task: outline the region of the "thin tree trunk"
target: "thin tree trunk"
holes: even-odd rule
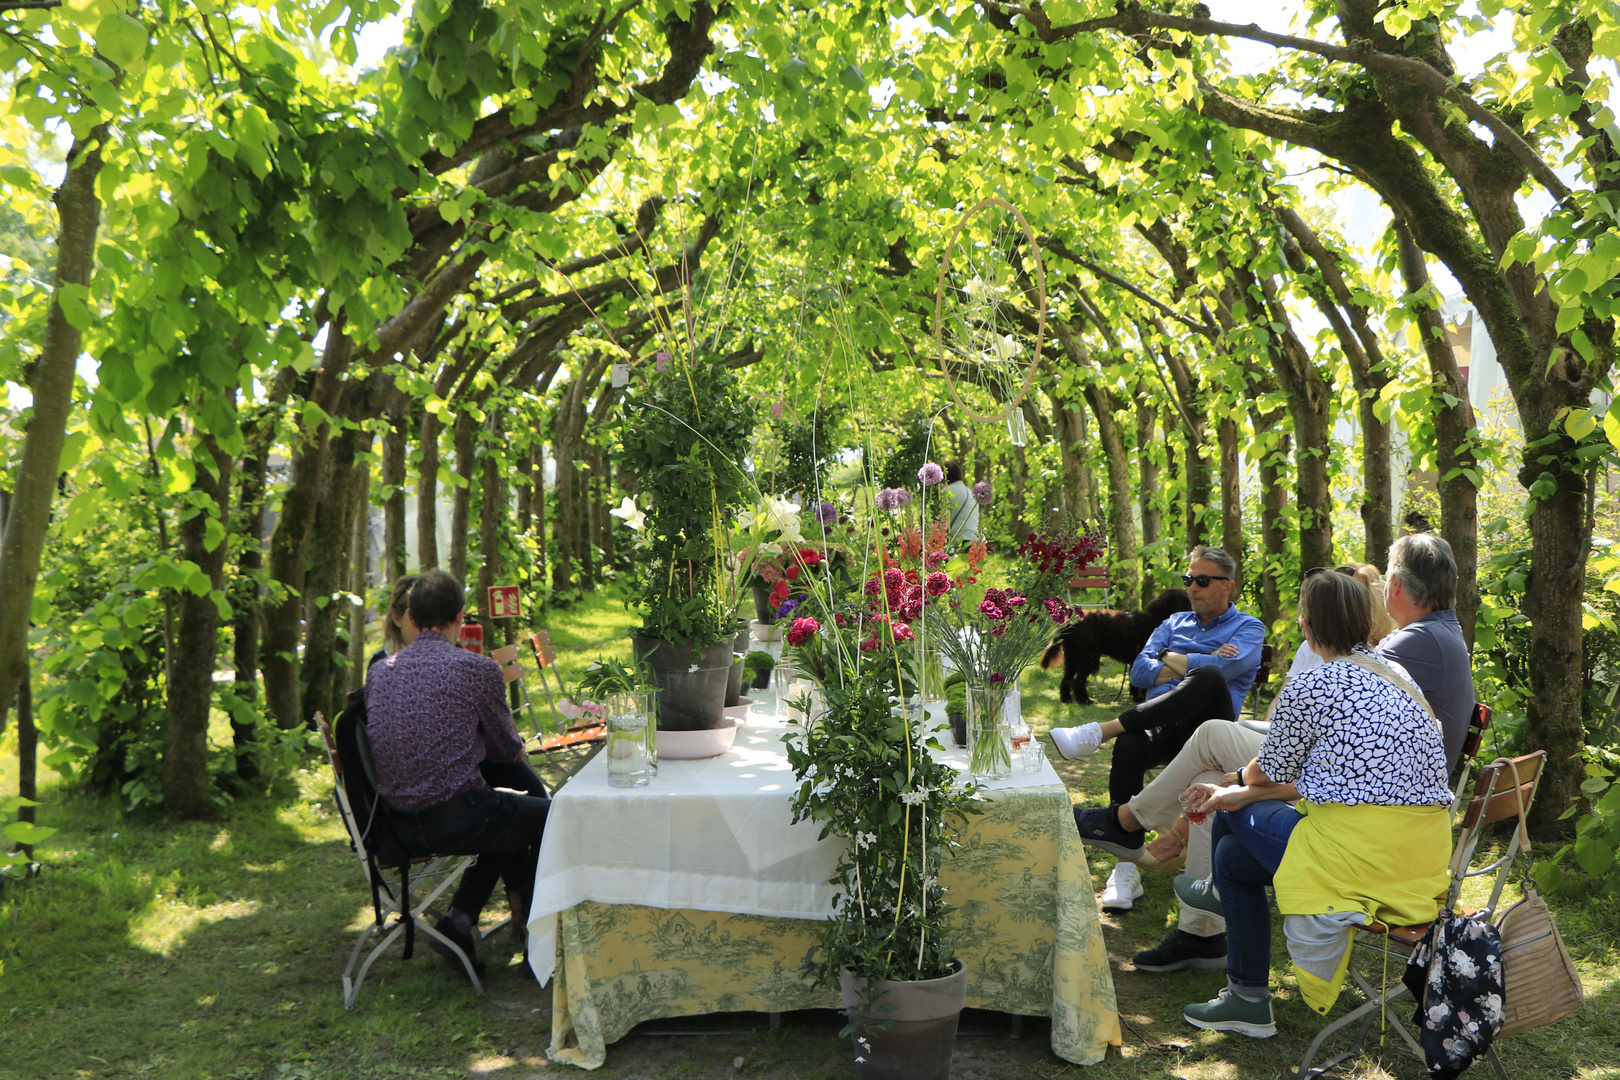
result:
[[[4,525],[5,543],[0,549],[0,702],[11,701],[28,670],[27,634],[71,406],[76,362],[82,351],[82,332],[70,322],[61,301],[64,293],[87,288],[92,275],[100,206],[95,190],[108,128],[102,123],[71,145],[64,180],[53,196],[59,221],[56,271],[42,346],[26,379],[34,400]]]
[[[417,480],[417,570],[421,571],[436,568],[439,562],[436,527],[438,488],[438,472],[440,467],[439,436],[441,425],[438,415],[434,412],[424,411],[421,423],[420,442],[420,463]]]
[[[260,647],[260,593],[259,574],[264,564],[263,500],[268,462],[268,443],[275,426],[274,415],[267,410],[248,424],[247,449],[241,465],[237,504],[233,514],[240,552],[232,597],[233,662],[235,669],[234,693],[245,702],[257,702]],[[256,725],[239,720],[233,712],[230,719],[238,778],[244,781],[254,781],[260,774],[257,750]]]
[[[467,551],[472,487],[476,479],[474,472],[474,422],[468,413],[459,414],[454,425],[455,470],[458,477],[466,483],[457,484],[454,490],[450,531],[449,573],[465,586],[467,579]]]
[[[476,602],[480,612],[479,621],[484,629],[486,640],[492,648],[498,640],[496,623],[490,615],[487,600],[491,586],[502,584],[503,565],[500,539],[501,527],[507,507],[506,488],[498,463],[498,454],[486,453],[482,462],[481,495],[479,538],[480,564]],[[499,411],[492,412],[494,445],[500,445],[503,437]],[[510,634],[512,621],[506,618],[502,623],[503,637]]]
[[[1476,483],[1463,471],[1480,469],[1471,449],[1475,420],[1468,393],[1438,312],[1430,306],[1417,306],[1414,313],[1429,364],[1431,383],[1430,408],[1434,416],[1441,511],[1440,535],[1451,545],[1458,568],[1456,609],[1467,645],[1472,649],[1479,601],[1477,581],[1478,544]],[[1426,296],[1430,282],[1425,259],[1402,220],[1395,222],[1404,285],[1409,296]]]
[[[304,608],[304,594],[318,508],[327,494],[327,459],[330,437],[329,424],[324,424],[294,451],[291,480],[282,498],[280,515],[270,541],[268,560],[270,577],[285,588],[286,594],[275,606],[264,609],[263,666],[267,711],[284,730],[299,727],[308,721],[302,705],[301,667],[297,651]],[[340,414],[349,383],[341,379],[353,357],[353,345],[340,319],[329,325],[326,353],[310,396],[329,415]],[[347,528],[323,535],[347,538]]]
[[[304,615],[306,626],[303,666],[305,722],[310,722],[317,711],[330,719],[335,718],[334,693],[344,676],[337,652],[337,628],[348,612],[348,603],[341,598],[350,578],[350,542],[315,544],[306,576]],[[368,450],[372,435],[358,427],[348,427],[332,440],[328,456],[327,494],[318,508],[314,524],[316,535],[352,539],[358,482],[362,474],[359,456]]]
[[[382,570],[384,581],[390,585],[406,574],[407,545],[406,540],[406,416],[388,416],[388,427],[383,436],[381,482],[385,490]],[[369,489],[369,469],[366,483]]]
[[[548,558],[547,499],[544,464],[545,458],[545,443],[537,439],[533,447],[533,492],[531,503],[534,518],[533,531],[537,547],[536,561],[531,573],[533,581],[547,581]]]
[[[1237,423],[1229,414],[1220,418],[1217,429],[1219,443],[1222,502],[1222,547],[1235,558],[1241,558],[1243,547],[1243,516],[1240,490],[1241,462]]]
[[[221,614],[213,596],[182,589],[177,597],[177,623],[162,773],[162,788],[165,807],[169,815],[186,818],[208,815],[213,810],[207,766],[207,734],[213,695],[213,679]],[[221,449],[212,434],[198,435],[192,495],[213,505],[182,519],[179,526],[182,557],[198,566],[214,590],[222,590],[230,519],[229,504],[233,458]],[[208,523],[218,521],[221,530],[211,549],[207,543]]]
[[[344,688],[347,692],[357,690],[363,682],[366,664],[366,630],[370,620],[370,609],[367,600],[369,589],[370,485],[370,466],[363,463],[360,467],[350,554],[350,590],[361,602],[351,606],[348,649],[349,666]],[[396,484],[401,512],[399,535],[403,541],[403,484]],[[403,563],[403,542],[398,550]],[[397,578],[389,576],[385,580],[391,584]],[[390,502],[396,497],[391,493]]]
[[[1138,399],[1136,409],[1136,439],[1139,478],[1138,497],[1142,527],[1142,543],[1144,547],[1153,547],[1159,543],[1163,532],[1163,521],[1158,497],[1160,485],[1160,466],[1154,454],[1154,432],[1157,420],[1157,410],[1146,401],[1144,397]]]
[[[32,713],[31,670],[25,670],[16,691],[18,776],[18,795],[31,803],[37,801],[37,731]],[[18,808],[18,821],[37,824],[36,807],[26,803]],[[32,845],[20,845],[20,850],[28,857],[32,858]]]

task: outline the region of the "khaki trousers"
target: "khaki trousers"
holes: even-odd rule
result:
[[[1255,756],[1265,737],[1239,724],[1219,719],[1203,722],[1174,759],[1127,804],[1143,826],[1160,832],[1168,831],[1182,814],[1180,796],[1192,783],[1220,783],[1221,775],[1244,768]],[[1190,829],[1187,849],[1186,872],[1198,878],[1208,877],[1212,871],[1211,818]],[[1225,918],[1182,905],[1178,926],[1185,932],[1202,937],[1225,933]]]

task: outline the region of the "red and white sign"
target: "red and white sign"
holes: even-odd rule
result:
[[[491,586],[488,590],[488,607],[489,617],[493,619],[516,618],[520,616],[520,586]]]
[[[460,634],[459,643],[463,649],[473,652],[483,654],[484,632],[482,625],[469,622],[463,624]]]

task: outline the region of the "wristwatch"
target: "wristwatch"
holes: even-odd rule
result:
[[[1160,649],[1156,657],[1157,660],[1162,663],[1170,651],[1169,646]]]

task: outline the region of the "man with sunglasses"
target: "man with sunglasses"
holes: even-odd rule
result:
[[[1210,718],[1234,720],[1256,675],[1265,633],[1260,620],[1237,610],[1230,600],[1237,587],[1235,560],[1221,548],[1199,545],[1192,551],[1188,570],[1183,577],[1192,611],[1173,614],[1155,630],[1131,667],[1131,684],[1146,690],[1146,701],[1123,711],[1115,720],[1052,730],[1051,738],[1065,759],[1092,755],[1103,743],[1116,739],[1110,773],[1111,802],[1123,803],[1142,789],[1145,770],[1172,759],[1201,723]]]
[[[1110,807],[1104,831],[1109,835],[1125,832],[1116,817],[1119,807],[1143,790],[1146,770],[1172,761],[1206,719],[1235,720],[1259,667],[1265,629],[1259,620],[1236,609],[1230,599],[1237,589],[1235,559],[1218,547],[1199,545],[1190,553],[1188,571],[1182,576],[1192,610],[1174,614],[1157,627],[1131,667],[1131,684],[1146,689],[1146,701],[1125,710],[1114,720],[1051,730],[1050,736],[1059,753],[1069,760],[1094,753],[1105,743],[1115,739],[1109,778]],[[1127,861],[1117,865],[1104,890],[1102,904],[1106,910],[1129,910],[1144,891],[1134,862]],[[1083,807],[1074,812],[1083,839],[1096,843],[1082,817]]]

